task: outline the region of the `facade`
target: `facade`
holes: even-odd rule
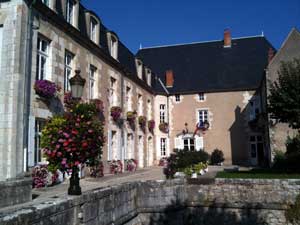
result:
[[[283,43],[281,47],[275,55],[271,58],[267,69],[266,78],[266,86],[267,94],[271,83],[273,83],[278,77],[278,71],[280,67],[281,62],[291,61],[295,58],[300,58],[300,35],[299,31],[295,28],[293,28],[288,35],[286,39]],[[288,127],[288,124],[283,123],[279,123],[274,119],[270,118],[268,125],[270,145],[271,159],[272,159],[276,150],[285,151],[286,149],[285,144],[288,136],[293,137],[298,132]]]
[[[266,151],[263,131],[255,129],[248,124],[255,119],[261,108],[261,100],[260,86],[267,63],[268,50],[273,47],[263,36],[231,39],[229,30],[224,33],[224,40],[165,47],[142,49],[135,55],[122,43],[117,34],[107,28],[95,13],[87,9],[77,0],[62,0],[32,1],[12,0],[0,2],[0,51],[1,87],[1,118],[0,181],[17,177],[29,168],[44,160],[40,147],[40,136],[45,120],[55,114],[63,112],[63,97],[70,89],[69,79],[75,75],[75,70],[80,69],[80,73],[86,80],[83,98],[86,102],[93,99],[101,99],[104,105],[105,129],[107,140],[102,157],[104,161],[116,160],[137,159],[140,168],[156,164],[161,157],[168,156],[174,149],[205,150],[210,153],[216,148],[223,150],[227,164],[262,164],[265,159]],[[60,94],[54,98],[46,101],[34,92],[33,88],[36,80],[49,80],[61,87]],[[140,116],[145,116],[147,121],[154,120],[156,124],[154,132],[140,129],[137,123],[134,130],[126,121],[126,113],[134,111]],[[116,106],[122,109],[123,124],[115,124],[110,115],[110,109]],[[209,129],[204,133],[194,132],[196,123],[209,122]]]

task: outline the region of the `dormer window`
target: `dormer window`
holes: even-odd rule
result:
[[[150,69],[146,69],[146,75],[147,83],[150,87],[151,85],[151,76],[152,74]]]
[[[91,16],[90,21],[90,39],[94,42],[96,43],[97,33],[96,34],[97,30],[97,25],[98,25],[97,21],[93,18]]]
[[[74,17],[74,4],[75,6],[74,0],[66,0],[66,18],[67,22],[73,25]]]
[[[136,60],[137,74],[140,79],[142,79],[143,69],[143,65],[141,60],[138,59]]]
[[[110,54],[113,58],[117,60],[118,58],[118,39],[116,35],[112,32],[108,32],[107,34],[108,40],[108,45],[110,53]]]

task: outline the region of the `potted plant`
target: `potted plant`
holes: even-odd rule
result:
[[[124,172],[123,171],[123,165],[121,161],[119,160],[114,160],[110,162],[110,171],[112,174],[116,174]]]
[[[66,92],[64,95],[64,105],[67,111],[69,111],[73,108],[79,103],[79,99],[73,98],[71,92]]]
[[[146,127],[146,122],[147,120],[145,116],[140,116],[138,118],[138,122],[140,127],[144,132]]]
[[[121,107],[117,106],[115,106],[111,107],[111,109],[110,114],[113,120],[113,121],[118,122],[120,120],[122,111]]]
[[[216,165],[222,165],[224,161],[224,155],[222,151],[218,149],[216,149],[212,152],[211,157],[211,164]]]
[[[149,132],[153,133],[154,131],[155,125],[155,121],[153,120],[149,120],[148,122],[148,126]]]
[[[48,80],[36,80],[34,85],[34,89],[37,95],[39,95],[41,97],[48,99],[50,99],[54,97],[58,90],[57,85],[54,83]]]
[[[135,128],[135,123],[137,114],[136,111],[128,111],[126,115],[126,119],[130,127],[133,129]]]
[[[125,161],[126,163],[126,170],[130,172],[132,172],[136,171],[137,167],[137,160],[133,159],[129,159]]]
[[[168,133],[169,129],[168,123],[164,122],[162,123],[160,123],[159,126],[160,131],[164,133]]]

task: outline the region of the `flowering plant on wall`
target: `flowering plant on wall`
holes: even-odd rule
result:
[[[165,157],[162,157],[159,161],[159,166],[166,166],[167,164],[167,159],[169,158]]]
[[[41,145],[48,162],[51,167],[59,169],[63,171],[70,169],[78,170],[78,164],[86,164],[93,167],[101,159],[102,149],[105,139],[103,131],[103,124],[98,117],[98,111],[95,104],[91,103],[79,103],[70,111],[61,116],[55,116],[49,120],[42,131],[41,141]]]
[[[127,159],[129,160],[125,160],[126,164],[126,169],[127,171],[132,172],[136,171],[138,163],[137,160],[133,159]]]
[[[115,106],[111,107],[111,109],[110,114],[113,120],[113,121],[118,122],[121,117],[122,110],[121,107]]]
[[[109,161],[110,167],[110,173],[115,174],[122,173],[123,169],[123,165],[121,161],[119,160],[114,160],[110,162]]]
[[[155,121],[153,120],[149,120],[148,123],[148,128],[151,133],[153,133],[155,126]]]
[[[129,111],[127,112],[127,116],[126,118],[130,127],[134,129],[135,127],[135,123],[137,114],[136,111]]]
[[[53,172],[54,173],[49,172],[48,167],[47,165],[38,165],[34,167],[32,171],[32,187],[35,188],[39,188],[53,185],[57,183],[58,183],[58,175],[59,175],[57,171]]]
[[[168,123],[164,122],[162,123],[160,123],[159,126],[160,131],[164,133],[168,133],[169,129]]]
[[[48,80],[36,80],[34,85],[34,89],[37,95],[40,95],[38,96],[43,97],[49,99],[54,97],[58,90],[56,84]]]
[[[146,125],[147,121],[146,123],[147,120],[145,116],[139,116],[138,118],[138,122],[140,126],[140,128],[144,131],[145,131]]]

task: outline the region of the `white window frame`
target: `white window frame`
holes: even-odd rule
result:
[[[115,59],[119,58],[118,57],[118,39],[116,37],[112,36],[111,37],[110,42],[111,56]]]
[[[166,147],[167,143],[167,139],[165,138],[160,138],[160,155],[163,157],[167,156],[167,145]]]
[[[66,50],[65,51],[65,62],[64,79],[64,90],[65,92],[70,91],[70,85],[69,80],[72,76],[73,68],[73,64],[74,54]]]
[[[2,53],[3,39],[3,25],[0,24],[0,68],[1,70],[2,58]]]
[[[89,99],[93,99],[97,97],[96,94],[97,89],[95,85],[97,85],[96,78],[96,74],[97,68],[95,66],[91,65],[90,64],[89,71]]]
[[[147,116],[148,120],[151,120],[152,118],[152,103],[150,99],[148,99],[147,102]]]
[[[150,69],[146,69],[147,79],[147,83],[150,87],[151,86],[151,82],[152,76],[151,78],[152,74]]]
[[[125,101],[127,106],[127,111],[132,111],[132,87],[128,85],[126,85],[126,94],[125,98],[126,97]]]
[[[74,0],[66,0],[66,21],[72,25],[73,25],[74,21],[74,8],[75,4]]]
[[[180,102],[181,100],[181,95],[179,94],[175,94],[175,102]]]
[[[205,121],[209,122],[209,110],[207,109],[198,109],[198,122],[205,122]]]
[[[205,93],[204,92],[200,92],[199,94],[198,92],[198,101],[202,102],[205,101]]]
[[[166,105],[165,104],[161,104],[159,105],[160,117],[160,123],[165,123],[166,119]]]
[[[49,54],[49,50],[50,42],[44,38],[40,36],[38,36],[37,45],[37,66],[36,71],[37,69],[36,79],[38,80],[42,80],[46,78],[47,76],[47,71]],[[45,44],[46,48],[44,50],[43,48],[43,44]],[[45,63],[43,64],[42,65],[42,61],[43,59]]]
[[[143,71],[143,64],[141,60],[136,60],[137,72],[138,77],[141,79],[142,79]]]
[[[138,115],[141,116],[143,115],[143,98],[142,94],[138,94]]]
[[[110,104],[113,106],[117,106],[117,96],[116,89],[117,83],[117,79],[113,77],[110,77],[110,95],[109,100],[110,98]]]
[[[97,33],[97,26],[98,24],[96,20],[92,17],[90,17],[90,39],[94,42],[96,43]]]
[[[256,119],[256,118],[261,111],[260,102],[260,98],[257,96],[256,96],[249,100],[250,111],[249,114],[249,119],[250,121]]]
[[[34,163],[35,165],[39,162],[43,161],[43,157],[41,145],[41,140],[42,130],[46,123],[46,120],[41,118],[35,118],[35,131],[34,148]]]

